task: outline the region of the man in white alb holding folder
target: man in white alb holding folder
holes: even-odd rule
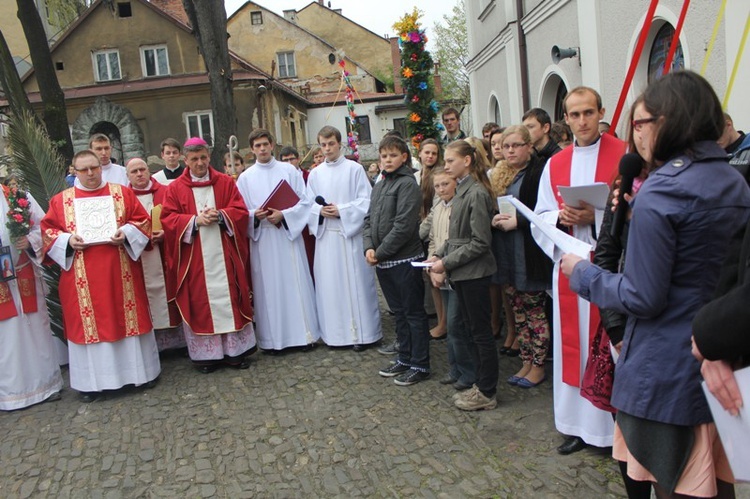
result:
[[[557,450],[562,454],[569,454],[583,449],[587,444],[599,447],[611,446],[614,427],[611,415],[595,407],[580,394],[581,382],[588,355],[588,347],[599,322],[598,310],[570,290],[567,279],[559,271],[560,252],[555,252],[554,243],[533,226],[532,234],[539,245],[556,262],[553,272],[553,350],[554,358],[553,373],[555,427],[568,438]],[[579,206],[565,205],[558,186],[583,186],[600,182],[611,184],[617,173],[618,163],[625,150],[625,143],[607,134],[600,136],[597,123],[604,115],[600,94],[588,87],[577,87],[570,91],[564,99],[565,119],[575,135],[575,143],[550,158],[540,179],[538,199],[535,212],[547,223],[567,231],[570,235],[595,247],[601,216],[597,217],[593,206],[584,203]]]

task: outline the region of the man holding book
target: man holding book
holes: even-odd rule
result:
[[[246,269],[248,212],[232,178],[210,167],[208,145],[202,138],[190,138],[184,145],[186,171],[168,187],[164,201],[161,218],[168,272],[167,276],[175,279],[174,286],[167,286],[170,293],[169,300],[175,300],[184,321],[183,327],[190,357],[199,371],[208,374],[225,365],[236,370],[249,368],[248,355],[255,349],[255,337],[252,322],[253,315]]]
[[[286,348],[313,345],[320,337],[313,285],[301,235],[307,224],[310,210],[310,203],[305,194],[305,186],[301,173],[291,164],[278,161],[273,157],[274,139],[268,130],[258,129],[249,134],[249,143],[257,159],[254,167],[244,172],[238,180],[237,185],[250,213],[249,233],[251,248],[251,271],[257,317],[258,342],[261,349],[271,352],[277,352]]]
[[[138,259],[149,242],[151,227],[148,215],[131,190],[121,185],[103,181],[100,160],[92,150],[76,153],[72,161],[77,177],[76,186],[57,194],[50,200],[49,209],[41,223],[44,255],[59,264],[62,270],[59,286],[65,332],[68,340],[71,388],[80,391],[84,402],[94,401],[103,390],[118,389],[128,384],[152,386],[160,372],[160,364],[149,309],[142,268]]]

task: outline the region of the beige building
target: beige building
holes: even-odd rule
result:
[[[97,1],[69,28],[51,48],[53,62],[66,97],[67,109],[75,150],[86,148],[89,135],[99,132],[109,135],[114,145],[114,157],[121,163],[133,157],[159,156],[161,139],[172,137],[182,141],[191,136],[202,136],[211,144],[214,133],[208,76],[195,39],[188,25],[160,8],[161,1],[134,0],[114,2]],[[231,53],[235,103],[238,119],[237,134],[242,146],[253,128],[264,126],[276,131],[280,142],[303,146],[305,132],[288,118],[295,109],[306,109],[307,100],[269,75]],[[41,102],[36,79],[32,70],[24,79],[24,86],[33,104]]]
[[[381,80],[392,73],[393,61],[391,57],[391,47],[388,39],[369,30],[344,16],[341,9],[332,9],[325,6],[323,0],[312,2],[299,11],[290,10],[284,11],[284,17],[342,50],[343,54],[357,61],[368,73]]]

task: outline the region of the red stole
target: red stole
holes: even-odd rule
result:
[[[16,279],[21,298],[22,309],[24,314],[33,313],[38,311],[36,291],[36,279],[32,263],[27,254],[23,252],[20,257],[16,268]],[[18,315],[15,303],[14,303],[8,282],[0,282],[0,320],[8,319]]]
[[[570,289],[568,278],[560,271],[558,275],[558,296],[561,328],[562,378],[564,383],[573,386],[579,387],[581,379],[581,364],[580,321],[578,311],[578,296]],[[600,141],[595,178],[595,182],[602,182],[611,184],[617,174],[619,161],[626,149],[626,143],[607,134],[603,134]],[[556,186],[569,186],[571,182],[572,159],[574,147],[571,145],[550,158],[550,182],[559,206],[562,210],[563,200]],[[589,306],[589,343],[595,338],[596,329],[600,320],[598,308],[594,306]],[[590,345],[586,345],[587,351]]]

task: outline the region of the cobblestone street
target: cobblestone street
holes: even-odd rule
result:
[[[133,389],[111,394],[91,404],[81,403],[76,392],[65,388],[61,401],[39,405],[20,411],[0,414],[3,438],[0,444],[0,497],[230,497],[577,497],[624,497],[615,465],[606,452],[590,449],[565,458],[554,452],[561,439],[553,425],[551,382],[529,391],[507,386],[503,380],[517,369],[521,360],[502,357],[498,409],[477,413],[464,413],[452,407],[453,388],[436,382],[446,369],[445,341],[432,343],[433,377],[426,382],[402,389],[376,373],[389,359],[373,349],[360,353],[321,346],[311,352],[293,352],[279,357],[255,354],[249,371],[222,370],[206,376],[195,371],[187,358],[173,356],[163,359],[160,383],[152,390]],[[393,338],[391,317],[383,317],[387,340]],[[740,487],[738,497],[749,497],[747,489]]]

